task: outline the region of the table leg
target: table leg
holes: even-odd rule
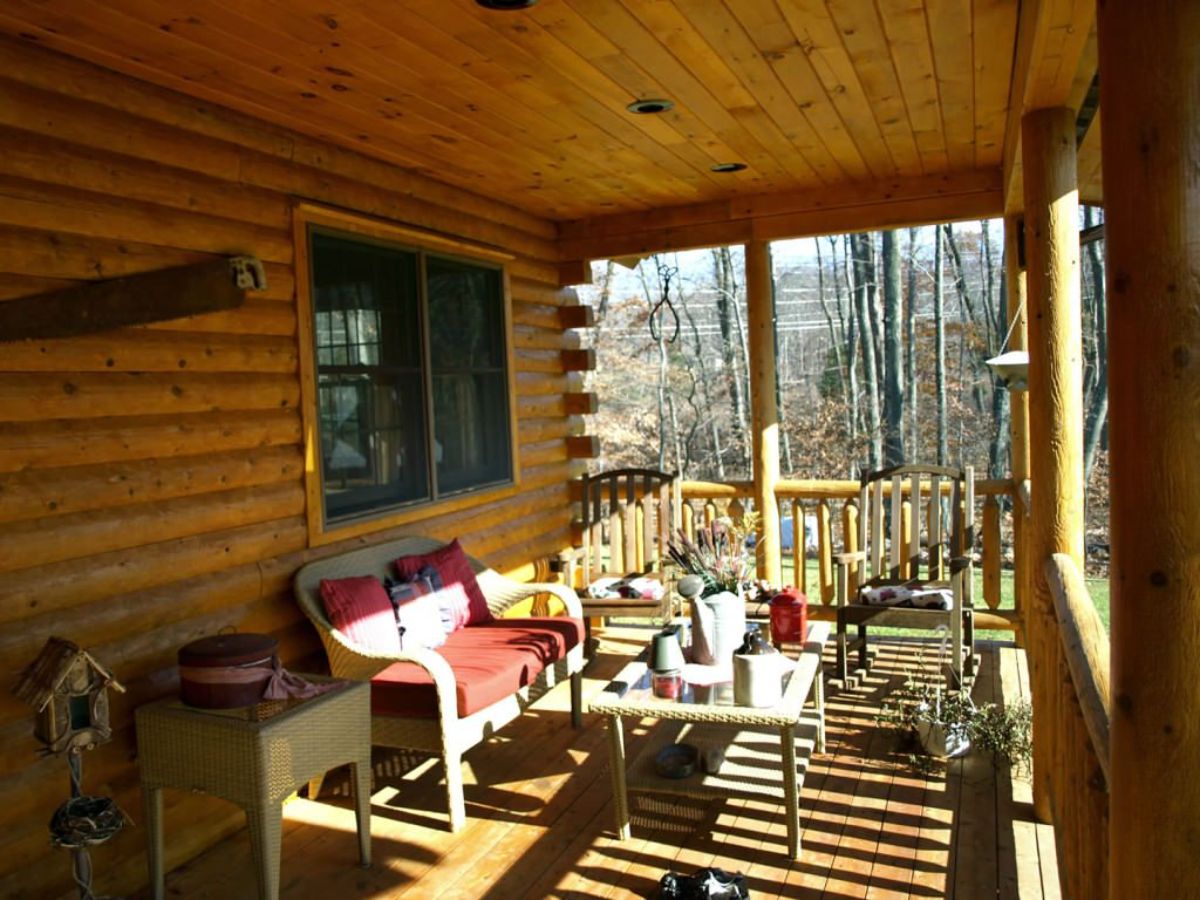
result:
[[[282,826],[282,804],[278,802],[268,802],[264,805],[247,810],[247,817],[250,830],[252,854],[257,872],[260,897],[264,900],[277,900],[279,893],[279,884]]]
[[[164,870],[163,818],[162,789],[156,787],[143,789],[148,845],[148,861],[150,884],[154,900],[163,900],[165,895]]]
[[[622,722],[619,715],[610,715],[609,720],[610,751],[613,787],[613,798],[618,839],[627,840],[630,836],[630,820],[628,807]]]
[[[788,855],[791,859],[798,860],[800,855],[800,833],[798,804],[797,767],[794,726],[784,726],[780,728],[783,775],[784,800],[787,829]]]
[[[370,814],[371,796],[371,763],[370,756],[351,764],[352,775],[355,785],[355,801],[356,819],[360,853],[360,864],[364,869],[371,865],[371,819]]]

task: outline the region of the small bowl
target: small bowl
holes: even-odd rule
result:
[[[690,776],[696,769],[699,757],[699,752],[695,746],[683,743],[665,746],[655,756],[655,768],[659,776],[672,779],[681,779]]]

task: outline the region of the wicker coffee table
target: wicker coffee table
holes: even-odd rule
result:
[[[361,865],[370,865],[370,797],[371,755],[369,683],[346,681],[328,692],[306,700],[270,702],[246,709],[206,710],[189,707],[174,697],[137,708],[136,721],[141,779],[145,802],[151,886],[156,900],[164,897],[162,788],[201,791],[230,801],[246,809],[261,898],[278,898],[283,801],[299,786],[337,766],[351,763],[354,770],[355,800]],[[312,681],[329,680],[306,675]]]
[[[616,827],[621,841],[631,836],[627,791],[705,798],[781,799],[786,812],[788,853],[793,860],[800,855],[799,794],[811,752],[824,752],[825,731],[823,679],[821,675],[821,653],[829,634],[829,623],[811,623],[802,653],[788,679],[780,702],[771,708],[736,707],[728,697],[701,704],[689,686],[678,701],[655,698],[650,690],[648,664],[641,660],[630,663],[590,705],[590,711],[608,715]],[[654,757],[663,746],[680,741],[724,751],[724,761],[716,775],[697,771],[684,779],[664,778],[655,772]],[[664,720],[640,754],[628,764],[625,757],[622,718]],[[813,714],[802,715],[806,701],[813,696]]]

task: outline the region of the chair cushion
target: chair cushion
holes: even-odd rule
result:
[[[459,542],[457,538],[449,544],[427,553],[401,557],[395,561],[394,566],[399,577],[404,580],[410,580],[428,565],[436,569],[446,589],[459,584],[466,593],[469,603],[464,625],[472,625],[490,622],[493,618],[483,593],[479,586],[474,572]]]
[[[544,668],[563,658],[567,652],[583,640],[583,620],[569,617],[503,618],[461,629],[448,636],[446,643],[436,651],[448,661],[455,675],[458,715],[464,717],[487,707],[533,682]],[[438,714],[436,692],[431,678],[424,668],[412,663],[396,663],[372,677],[372,712],[376,714],[435,719]]]
[[[319,586],[322,600],[330,624],[345,635],[350,642],[368,651],[392,654],[400,653],[400,642],[392,603],[380,580],[372,576],[357,576],[339,579],[322,579]]]

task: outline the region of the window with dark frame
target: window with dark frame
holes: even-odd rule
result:
[[[502,271],[488,265],[315,229],[309,229],[319,439],[326,522],[340,521],[509,482],[513,478]]]

